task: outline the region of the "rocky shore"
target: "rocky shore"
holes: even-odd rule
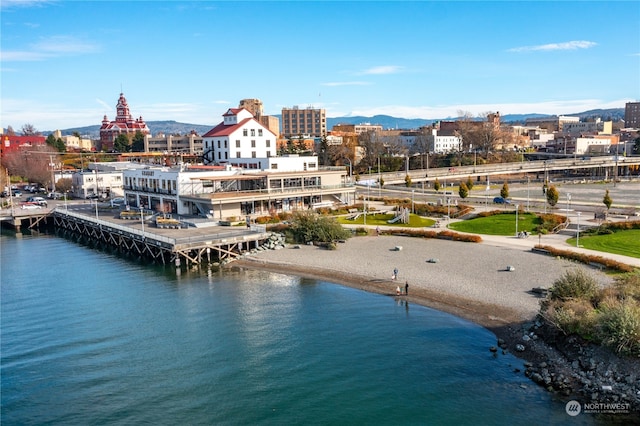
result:
[[[611,283],[611,278],[600,271],[573,262],[533,253],[530,249],[500,246],[492,243],[467,243],[396,236],[360,237],[349,239],[334,251],[306,245],[286,246],[280,237],[274,236],[267,245],[226,266],[257,269],[319,279],[394,297],[397,284],[409,283],[410,290],[406,300],[457,315],[490,329],[497,337],[496,346],[487,349],[499,355],[510,352],[523,360],[523,368],[513,370],[517,374],[524,374],[537,384],[558,395],[563,400],[572,400],[598,407],[628,407],[628,414],[612,413],[607,421],[640,423],[640,360],[619,357],[607,348],[592,345],[573,336],[564,336],[538,319],[537,313],[544,291],[569,268],[585,268],[603,286]],[[391,280],[393,268],[399,269],[398,281]]]

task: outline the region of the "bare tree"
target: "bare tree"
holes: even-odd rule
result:
[[[46,186],[51,183],[52,175],[51,171],[52,169],[51,164],[60,164],[60,157],[57,151],[48,145],[41,145],[15,151],[5,154],[2,160],[2,164],[9,172],[13,176],[20,176],[26,179],[30,182],[39,183]]]
[[[35,126],[29,123],[27,123],[23,125],[21,130],[24,136],[40,135],[39,134],[39,133]]]

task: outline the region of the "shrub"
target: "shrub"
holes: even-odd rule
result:
[[[551,300],[558,300],[565,301],[573,299],[591,300],[596,294],[598,287],[594,278],[581,269],[576,269],[574,270],[566,271],[561,278],[555,281],[550,290],[551,296]]]
[[[547,310],[546,319],[566,334],[579,334],[584,338],[590,340],[596,339],[598,334],[597,319],[597,314],[593,307],[588,301],[582,300],[574,300],[564,303],[552,303]]]
[[[635,356],[640,356],[640,307],[636,301],[632,299],[628,299],[618,303],[604,304],[601,310],[599,324],[599,336],[604,344],[611,347],[617,352]]]
[[[320,215],[312,211],[305,212],[297,212],[293,215],[290,229],[292,236],[295,241],[300,243],[317,242],[324,242],[326,243],[338,240],[346,239],[351,236],[351,232],[340,225],[333,217]]]

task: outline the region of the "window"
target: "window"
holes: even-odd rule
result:
[[[251,136],[254,137],[255,137],[255,129],[251,129]]]
[[[219,150],[221,148],[221,144],[219,139],[217,142],[218,148]]]
[[[248,131],[247,129],[243,129],[243,136],[246,136],[244,137],[248,136]]]
[[[263,136],[263,131],[262,129],[258,129],[258,136],[261,136],[259,137]]]
[[[238,150],[236,153],[236,158],[241,158],[241,154]]]
[[[254,148],[256,147],[256,142],[255,140],[251,140],[251,147]]]
[[[269,148],[270,148],[270,140],[266,140],[266,147]]]
[[[236,140],[236,148],[240,148],[240,140]]]
[[[252,158],[256,158],[256,152],[254,151],[252,151]]]

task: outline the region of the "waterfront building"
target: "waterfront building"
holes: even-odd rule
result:
[[[125,200],[127,204],[137,207],[143,206],[148,209],[159,212],[199,216],[221,221],[250,217],[270,215],[285,211],[304,210],[315,207],[346,203],[349,199],[353,200],[355,189],[347,180],[345,168],[339,167],[301,171],[297,168],[298,162],[296,157],[274,157],[269,160],[280,162],[283,166],[268,170],[248,170],[228,164],[223,166],[201,165],[184,165],[176,167],[147,167],[123,170]]]
[[[264,169],[268,164],[263,160],[276,155],[276,145],[277,135],[258,122],[250,112],[243,108],[230,108],[223,116],[223,121],[203,136],[203,159],[205,165],[224,164],[244,164],[251,169]]]
[[[123,172],[116,170],[101,170],[95,169],[93,170],[85,170],[73,173],[71,177],[72,183],[71,195],[76,198],[80,198],[85,199],[94,197],[104,199],[123,195]],[[94,165],[103,163],[93,163]]]
[[[304,109],[299,109],[297,105],[292,108],[283,108],[281,112],[282,122],[282,129],[281,133],[282,137],[287,138],[300,135],[318,138],[322,138],[327,135],[326,109],[316,109],[312,107],[308,107]]]
[[[121,92],[116,107],[116,119],[110,122],[105,114],[100,129],[100,144],[99,149],[106,151],[113,150],[115,140],[120,134],[124,134],[132,136],[139,132],[146,135],[151,133],[146,123],[141,116],[137,120],[132,118],[127,100]]]

